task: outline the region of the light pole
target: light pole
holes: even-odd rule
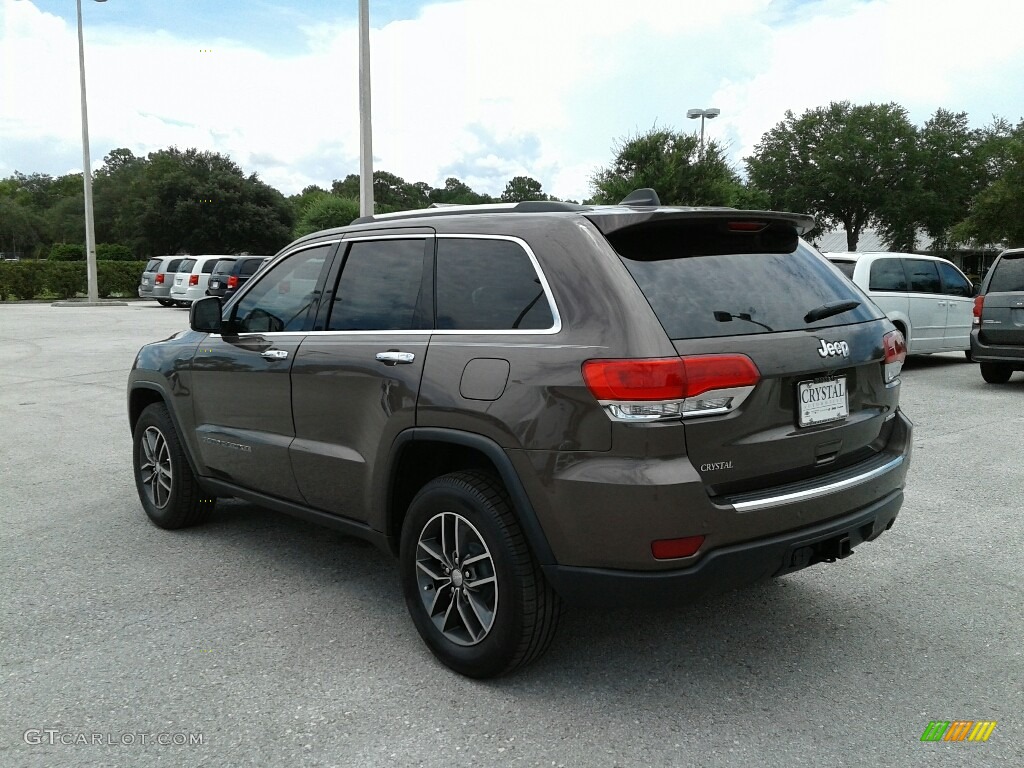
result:
[[[712,119],[720,115],[721,110],[717,108],[712,108],[702,109],[695,108],[687,110],[687,118],[694,119],[700,117],[701,121],[701,128],[700,143],[699,158],[703,160],[704,138],[704,125],[705,119]]]
[[[98,302],[97,265],[92,192],[92,177],[88,130],[86,86],[82,13],[82,0],[76,0],[78,29],[82,131],[85,222],[88,299],[89,304]],[[107,0],[94,0],[99,3]]]
[[[369,0],[359,0],[359,101],[360,123],[360,216],[372,216],[374,212],[372,148],[371,113],[370,62],[369,36]]]

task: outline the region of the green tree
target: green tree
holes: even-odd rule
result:
[[[951,238],[953,242],[974,242],[980,244],[1004,244],[1008,247],[1024,246],[1024,120],[1011,130],[1005,123],[998,123],[987,132],[982,155],[993,178],[989,184],[977,194],[966,217],[953,228]]]
[[[443,187],[432,189],[429,194],[429,202],[436,203],[470,205],[495,202],[493,198],[488,195],[475,192],[469,185],[454,177],[447,177]]]
[[[21,205],[12,197],[0,195],[0,252],[6,252],[22,254],[32,252],[41,241],[41,235],[44,225],[42,218],[28,206]]]
[[[915,200],[920,186],[916,177],[917,131],[909,121],[905,109],[895,104],[852,105],[848,102],[835,102],[827,106],[809,110],[799,117],[787,110],[784,120],[762,136],[752,155],[745,159],[751,183],[769,194],[772,208],[812,213],[818,217],[820,224],[846,227],[848,250],[855,250],[862,230],[886,214],[890,215],[904,203]]]
[[[344,198],[325,192],[308,196],[306,204],[301,213],[294,234],[296,238],[314,232],[335,227],[347,226],[355,219],[359,217],[360,205],[358,199]]]
[[[597,172],[590,181],[596,192],[594,202],[601,204],[616,204],[637,188],[654,188],[662,203],[668,205],[728,205],[738,198],[743,187],[734,171],[725,159],[723,147],[713,140],[705,143],[703,158],[699,157],[699,139],[696,134],[682,133],[667,129],[652,128],[648,132],[620,140],[612,166]]]
[[[256,174],[246,176],[238,166],[225,155],[195,149],[181,150],[172,148],[149,154],[145,175],[139,189],[142,200],[140,222],[149,253],[232,253],[236,252],[273,253],[290,240],[294,223],[294,212],[281,193],[261,181]]]
[[[105,156],[103,166],[96,172],[93,184],[96,236],[99,241],[125,243],[138,253],[152,253],[142,225],[142,219],[145,208],[146,176],[148,171],[148,159],[135,156],[126,148],[113,149]]]
[[[499,199],[503,202],[540,201],[545,201],[550,198],[542,191],[542,186],[540,182],[528,176],[516,176],[509,180]]]

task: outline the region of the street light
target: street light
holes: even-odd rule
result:
[[[687,110],[687,118],[694,119],[701,118],[701,131],[699,157],[703,159],[704,137],[704,123],[705,119],[712,119],[720,115],[721,110],[717,108],[713,108],[701,109],[696,108]]]
[[[76,0],[78,31],[82,125],[83,169],[87,271],[88,303],[98,303],[97,265],[92,192],[91,158],[89,145],[86,88],[82,10],[81,0]],[[99,3],[107,0],[94,0]]]

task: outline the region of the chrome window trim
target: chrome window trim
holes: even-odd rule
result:
[[[411,240],[412,239],[428,239],[437,236],[433,233],[412,233],[408,234],[385,235],[348,237],[343,238],[344,243],[380,240],[403,239]]]
[[[738,502],[732,505],[737,512],[749,512],[777,506],[810,500],[859,485],[879,477],[899,467],[904,461],[904,456],[897,456],[893,460],[862,474],[814,488],[750,501]]]

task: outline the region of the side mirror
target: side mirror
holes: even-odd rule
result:
[[[222,306],[220,297],[212,296],[199,299],[191,305],[190,314],[190,326],[192,330],[207,333],[220,333],[222,329]]]

